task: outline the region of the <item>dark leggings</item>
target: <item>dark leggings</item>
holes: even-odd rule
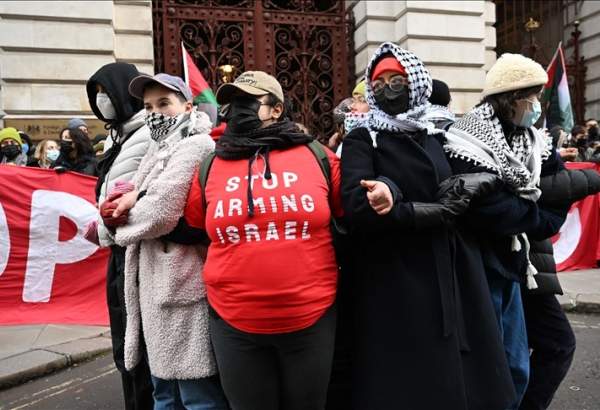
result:
[[[232,327],[223,320],[211,309],[210,318],[210,331],[223,388],[233,410],[324,410],[331,369],[335,336],[336,314],[335,307],[331,307],[314,325],[300,331],[280,334],[253,334],[240,331]]]
[[[575,349],[575,337],[568,320],[555,296],[551,294],[547,295],[534,295],[523,292],[523,301],[529,345],[532,350],[530,361],[530,380],[524,397],[519,408],[521,410],[538,410],[547,409],[551,402],[557,389],[567,373],[572,362]]]

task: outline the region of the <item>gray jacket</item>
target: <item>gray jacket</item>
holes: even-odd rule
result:
[[[203,263],[198,246],[179,245],[161,240],[162,236],[172,231],[183,213],[194,172],[214,148],[214,143],[208,134],[211,127],[208,117],[203,113],[193,112],[190,119],[179,126],[160,143],[152,143],[133,180],[137,190],[147,192],[130,211],[127,225],[117,228],[115,239],[118,245],[127,246],[125,265],[125,297],[127,317],[125,341],[125,367],[131,370],[140,360],[140,335],[142,330],[147,349],[151,374],[162,379],[192,379],[210,376],[217,372],[208,330],[208,306],[204,284],[201,277]]]

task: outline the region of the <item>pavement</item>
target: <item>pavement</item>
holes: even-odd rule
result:
[[[83,361],[86,361],[111,350],[110,332],[108,327],[95,326],[50,325],[0,326],[0,390],[23,383],[30,380]],[[559,278],[565,294],[558,297],[565,310],[580,313],[600,313],[600,269],[592,269],[560,273]]]

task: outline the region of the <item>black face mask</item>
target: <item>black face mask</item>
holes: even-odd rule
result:
[[[21,148],[17,145],[8,145],[6,146],[1,148],[1,152],[5,158],[6,157],[8,160],[12,160],[16,158],[21,152]]]
[[[597,140],[599,135],[599,131],[597,126],[593,126],[589,128],[588,132],[588,136],[590,140]]]
[[[62,140],[64,141],[60,141],[60,150],[62,154],[66,155],[70,154],[73,150],[72,143],[71,141],[66,141]]]
[[[258,111],[261,105],[260,101],[254,98],[236,98],[230,105],[228,111],[224,117],[228,128],[235,133],[243,133],[255,130],[261,127],[262,122],[258,116]]]
[[[404,87],[399,91],[393,91],[387,83],[382,91],[374,96],[376,102],[379,108],[386,113],[392,116],[408,111],[409,105],[409,92],[408,87]]]
[[[584,138],[581,138],[576,140],[576,146],[578,147],[582,147],[586,146],[588,141]]]

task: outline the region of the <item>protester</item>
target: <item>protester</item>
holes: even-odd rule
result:
[[[92,145],[95,152],[96,157],[98,158],[102,156],[104,152],[105,142],[107,138],[107,135],[102,134],[98,134],[92,141]]]
[[[35,161],[29,164],[29,166],[43,168],[47,169],[52,167],[53,163],[57,160],[60,154],[60,150],[57,142],[53,140],[44,140],[37,144],[35,151],[34,156]]]
[[[79,118],[74,118],[68,121],[67,128],[77,128],[81,130],[88,138],[89,136],[89,130],[86,122],[83,120]]]
[[[552,243],[548,236],[541,234],[531,242],[530,260],[538,271],[536,277],[537,289],[532,290],[522,287],[525,318],[528,342],[531,351],[530,360],[530,377],[526,392],[519,410],[539,410],[548,408],[560,384],[566,375],[573,359],[576,344],[575,336],[567,318],[554,294],[563,294],[557,275]],[[564,169],[555,174],[541,178],[540,187],[542,194],[538,202],[540,209],[556,217],[549,219],[552,223],[550,232],[557,231],[564,222],[567,212],[573,203],[600,191],[600,176],[595,170],[568,170]]]
[[[600,134],[597,120],[592,118],[591,118],[587,120],[586,120],[585,124],[588,136],[589,141],[592,142],[596,142],[600,140]]]
[[[590,150],[588,143],[588,137],[587,130],[584,126],[580,125],[575,125],[571,131],[571,137],[569,147],[577,150],[577,154],[575,157],[574,162],[585,162],[589,160],[592,154],[592,150]]]
[[[149,129],[145,124],[145,112],[142,101],[130,95],[128,91],[128,84],[140,74],[135,65],[119,62],[106,64],[91,76],[87,83],[86,88],[89,104],[97,118],[105,123],[110,136],[106,141],[105,153],[98,164],[98,181],[96,187],[96,201],[100,204],[106,200],[109,191],[114,191],[116,181],[128,183],[134,176],[151,142]],[[100,217],[91,228],[97,243],[104,247],[110,246],[111,253],[107,270],[107,299],[114,359],[116,366],[120,373],[126,410],[151,409],[153,406],[153,388],[146,355],[142,352],[138,365],[128,371],[125,366],[124,355],[126,312],[124,290],[125,248],[117,245],[114,241],[114,226],[104,224]],[[144,353],[143,344],[141,348]]]
[[[92,176],[97,176],[97,163],[91,142],[83,131],[78,128],[66,128],[61,131],[60,136],[60,154],[58,158],[51,167],[59,172],[72,171]]]
[[[355,289],[355,338],[353,404],[356,410],[421,409],[505,409],[515,396],[484,275],[481,257],[476,255],[478,248],[463,241],[454,230],[457,217],[466,211],[472,198],[495,189],[497,178],[488,174],[451,177],[451,170],[443,150],[443,132],[424,119],[432,86],[430,74],[417,56],[391,43],[383,43],[375,52],[366,69],[366,96],[370,109],[368,122],[354,130],[345,138],[342,155],[342,196],[352,244],[349,252],[354,255]]]
[[[552,141],[552,145],[558,152],[560,156],[563,161],[573,161],[576,159],[578,152],[577,148],[571,148],[567,147],[568,139],[568,135],[561,126],[557,125],[550,129],[549,134]]]
[[[0,164],[10,165],[27,166],[27,155],[23,153],[23,142],[17,130],[11,126],[0,130],[0,153],[1,155]]]
[[[127,310],[127,320],[125,342],[125,367],[132,370],[138,363],[144,353],[142,346],[146,344],[148,361],[154,387],[155,409],[171,409],[179,400],[186,409],[203,409],[226,410],[227,404],[219,383],[208,327],[208,305],[201,275],[203,263],[199,246],[173,243],[162,237],[175,228],[182,214],[194,172],[202,161],[213,151],[214,143],[209,135],[212,125],[208,116],[193,108],[191,91],[181,78],[162,73],[154,76],[141,75],[130,81],[129,90],[131,95],[143,100],[146,111],[145,121],[153,140],[132,181],[135,190],[113,200],[118,206],[111,218],[120,218],[128,212],[128,221],[116,230],[116,243],[127,248],[125,260],[125,299]]]
[[[331,137],[329,141],[329,147],[336,152],[337,157],[341,157],[342,145],[344,137],[368,118],[369,106],[365,99],[365,81],[363,80],[356,85],[352,93],[352,101],[348,107],[349,111],[344,113],[343,129]]]
[[[449,106],[451,99],[450,91],[447,84],[440,80],[432,79],[432,92],[429,101],[431,105],[428,109],[424,119],[430,121],[439,129],[447,131],[456,120],[455,114],[450,111]]]
[[[233,83],[222,85],[216,93],[219,104],[231,104],[226,116],[227,128],[216,145],[216,158],[205,163],[194,177],[185,212],[185,223],[197,229],[204,229],[211,241],[203,274],[210,306],[210,330],[223,387],[233,409],[290,410],[315,410],[324,408],[332,360],[336,320],[335,306],[337,269],[330,227],[332,217],[341,215],[339,191],[339,166],[334,154],[299,130],[284,112],[284,96],[280,83],[273,77],[259,70],[242,73]],[[289,263],[299,253],[305,263]]]
[[[27,156],[27,165],[29,166],[35,163],[36,161],[34,157],[34,153],[36,147],[29,135],[22,131],[18,131],[22,141],[23,142],[22,147],[22,153]]]
[[[445,149],[448,153],[451,165],[455,173],[489,172],[499,176],[505,184],[503,188],[472,203],[461,223],[475,238],[481,249],[487,277],[517,397],[507,408],[516,410],[525,392],[529,376],[529,352],[521,297],[520,284],[525,282],[528,288],[537,288],[534,276],[536,271],[529,259],[529,237],[549,236],[556,232],[550,231],[554,216],[540,211],[536,203],[541,193],[538,187],[540,176],[552,175],[560,169],[560,161],[546,137],[533,126],[541,114],[541,106],[538,97],[548,78],[545,70],[535,61],[520,55],[507,53],[500,57],[487,74],[482,102],[455,123],[446,134],[447,142]]]

